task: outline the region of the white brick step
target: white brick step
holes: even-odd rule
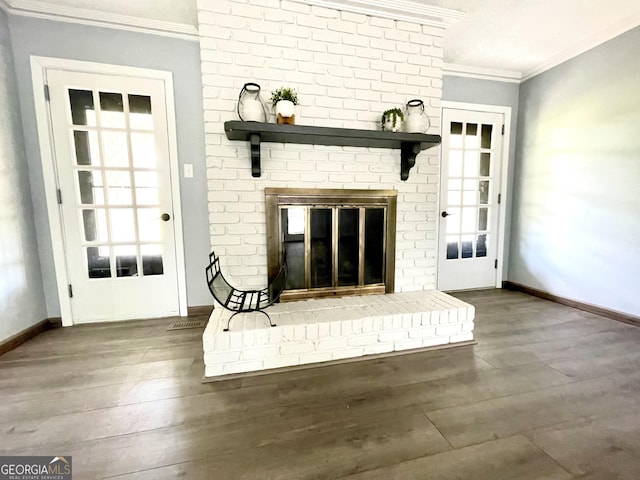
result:
[[[223,330],[231,313],[218,306],[213,312],[203,337],[205,376],[209,377],[314,363],[412,349],[465,342],[473,340],[475,307],[440,291],[421,291],[389,294],[318,299],[276,304],[266,310],[277,327],[269,327],[266,317],[259,313],[239,314],[232,319],[229,333]]]

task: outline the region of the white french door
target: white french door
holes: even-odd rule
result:
[[[502,129],[505,121],[503,113],[482,112],[443,108],[442,139],[442,162],[440,196],[438,279],[438,289],[445,291],[492,287],[496,286],[498,269],[500,216],[499,204],[501,193],[502,169]]]
[[[164,82],[159,79],[46,69],[44,79],[48,85],[50,126],[64,248],[64,260],[69,286],[70,305],[73,323],[133,319],[175,315],[179,313],[178,271],[170,165],[167,110]]]

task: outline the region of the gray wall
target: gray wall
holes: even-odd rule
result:
[[[209,241],[204,143],[204,135],[199,46],[197,42],[152,35],[16,16],[10,16],[12,42],[26,144],[26,151],[33,194],[33,201],[48,315],[57,317],[60,313],[56,285],[52,251],[46,207],[31,80],[30,55],[63,58],[162,70],[173,72],[179,161],[181,173],[183,163],[194,164],[194,179],[181,178],[180,183],[184,230],[188,296],[188,304],[193,306],[212,304],[203,274],[209,248]]]
[[[443,95],[442,100],[507,107],[511,107],[511,117],[509,147],[508,194],[506,198],[506,215],[504,256],[502,260],[503,280],[508,278],[510,250],[509,238],[510,238],[512,204],[513,192],[513,176],[515,160],[516,139],[518,112],[519,89],[520,85],[516,83],[494,81],[446,75],[443,78]]]
[[[560,296],[640,316],[640,126],[640,28],[636,28],[522,84],[520,92],[520,114],[518,126],[514,208],[509,279]]]
[[[17,98],[17,86],[14,71],[7,15],[0,9],[0,207],[0,342],[46,318],[46,314],[36,238],[27,164],[25,156],[20,113]]]

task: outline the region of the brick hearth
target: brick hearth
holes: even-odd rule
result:
[[[210,377],[351,358],[391,352],[467,342],[473,340],[473,332],[475,311],[474,307],[453,297],[438,291],[415,292],[310,300],[277,304],[266,309],[277,327],[269,327],[265,315],[253,313],[235,316],[231,324],[231,332],[222,331],[231,312],[219,307],[214,310],[203,336],[206,377]]]

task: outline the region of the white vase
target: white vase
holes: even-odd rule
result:
[[[264,112],[262,104],[258,100],[248,99],[244,101],[243,108],[243,117],[245,121],[255,121],[257,122],[264,121]]]
[[[292,101],[286,100],[281,100],[276,103],[275,109],[276,115],[280,115],[285,118],[292,117],[295,113],[295,106]]]
[[[420,115],[407,115],[404,121],[404,128],[405,132],[412,133],[425,133],[427,128],[424,116]]]

